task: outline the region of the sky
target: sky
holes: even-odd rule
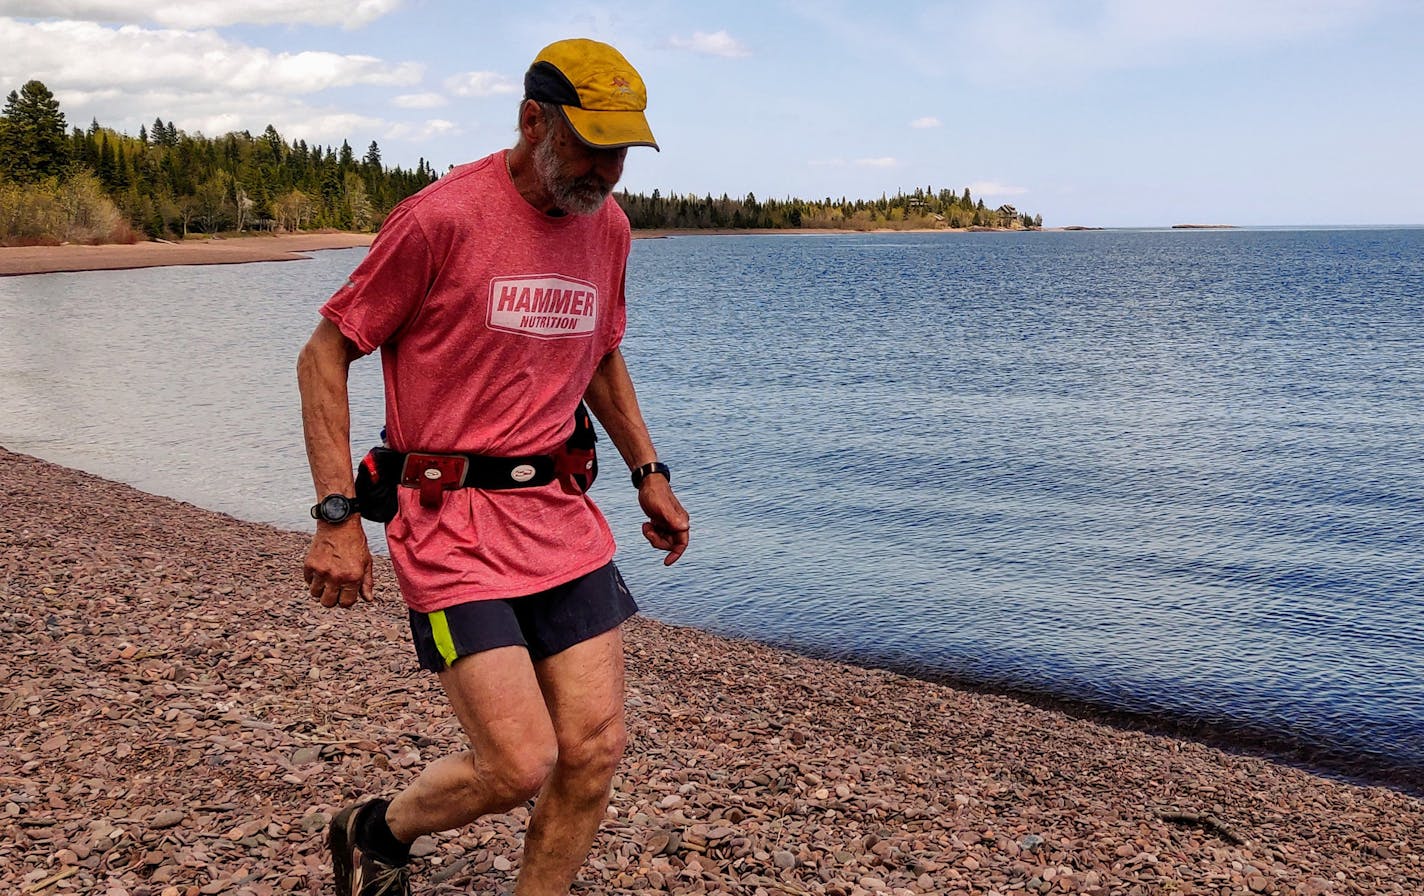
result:
[[[1182,223],[1252,225],[1424,225],[1424,3],[1417,0],[949,0],[945,2],[806,0],[623,3],[435,0],[0,0],[0,93],[38,78],[55,93],[71,126],[104,125],[133,135],[156,118],[211,137],[273,125],[287,140],[337,146],[346,139],[360,157],[374,140],[386,164],[413,167],[424,157],[440,172],[512,144],[523,73],[542,46],[564,37],[589,37],[616,45],[642,74],[649,90],[648,117],[662,150],[631,149],[622,186],[643,193],[854,199],[945,187],[1042,217],[1046,226],[1152,227]]]

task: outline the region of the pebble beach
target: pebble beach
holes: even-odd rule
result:
[[[637,618],[627,626],[629,746],[606,819],[574,892],[998,896],[1069,893],[1150,896],[1186,894],[1416,894],[1424,892],[1424,800],[1389,788],[1359,786],[1201,744],[1120,728],[999,697],[815,659]],[[416,669],[388,561],[377,557],[378,601],[346,612],[320,610],[300,584],[306,536],[229,517],[0,449],[0,893],[122,896],[257,896],[330,893],[324,826],[341,806],[363,795],[389,794],[427,761],[462,748],[433,677]],[[514,884],[527,808],[417,843],[412,890],[424,894],[504,893]],[[657,561],[634,550],[626,563]]]

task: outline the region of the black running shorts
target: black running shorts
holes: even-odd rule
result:
[[[532,660],[541,660],[610,630],[635,614],[639,610],[615,565],[611,561],[603,567],[570,582],[533,595],[518,598],[472,601],[430,613],[409,611],[409,619],[420,667],[436,673],[446,670],[460,657],[509,645],[526,647]]]

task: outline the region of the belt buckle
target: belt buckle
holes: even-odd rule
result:
[[[469,465],[469,458],[459,454],[441,454],[418,452],[409,452],[406,456],[401,476],[401,486],[418,489],[420,493],[420,502],[423,507],[432,508],[439,506],[441,492],[462,487]]]

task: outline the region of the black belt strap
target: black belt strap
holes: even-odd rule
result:
[[[514,457],[496,457],[476,455],[464,455],[470,463],[461,487],[494,490],[543,486],[555,480],[557,472],[555,458],[545,455]]]

